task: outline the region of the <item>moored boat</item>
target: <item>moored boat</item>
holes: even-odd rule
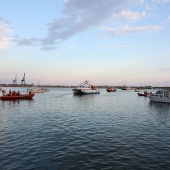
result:
[[[131,87],[127,87],[126,85],[122,87],[122,90],[132,90],[132,88]]]
[[[30,91],[34,93],[44,93],[46,91],[42,88],[34,87],[29,89],[28,87],[27,91],[29,94],[29,90]]]
[[[135,89],[135,92],[143,92],[145,90],[143,89]]]
[[[49,89],[47,88],[43,88],[41,89],[45,91],[43,92],[49,92]]]
[[[11,92],[11,90],[7,95],[4,89],[3,92],[2,90],[3,96],[0,96],[0,99],[3,100],[14,100],[27,99],[31,100],[33,97],[34,95],[35,94],[30,92],[29,94],[21,94],[18,92],[17,94],[15,91]]]
[[[166,103],[170,103],[170,91],[168,90],[158,90],[156,93],[150,96],[149,97],[150,101],[159,102]]]
[[[150,93],[146,91],[143,92],[145,93],[138,93],[137,92],[138,96],[142,96],[147,97]]]
[[[101,92],[99,90],[94,87],[94,86],[90,84],[90,82],[86,80],[87,81],[85,81],[77,86],[76,88],[72,89],[74,94],[98,94]]]
[[[109,88],[109,87],[105,90],[108,92],[116,92],[116,89],[112,88]]]

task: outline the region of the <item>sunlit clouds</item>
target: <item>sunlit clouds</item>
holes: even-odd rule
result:
[[[146,26],[139,26],[131,27],[127,25],[124,26],[120,28],[116,28],[106,27],[100,28],[104,31],[105,31],[104,37],[107,38],[105,37],[114,36],[120,36],[127,35],[135,33],[140,33],[153,32],[161,30],[161,27],[156,25]]]
[[[12,32],[7,26],[7,24],[6,26],[1,18],[0,19],[0,49],[2,49],[8,46],[9,42],[9,38],[10,40],[9,36]]]

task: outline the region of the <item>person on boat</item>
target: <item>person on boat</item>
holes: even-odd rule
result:
[[[16,96],[17,92],[16,94],[16,90],[15,92],[13,89],[12,96]]]
[[[20,96],[20,91],[19,92],[18,90],[17,95]]]
[[[11,88],[9,91],[9,95],[12,95]]]
[[[32,94],[32,91],[30,89],[29,94]]]
[[[3,96],[5,96],[6,92],[7,91],[3,90],[2,91]]]

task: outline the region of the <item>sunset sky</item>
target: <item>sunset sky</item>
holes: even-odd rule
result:
[[[0,0],[0,83],[12,84],[16,74],[19,85],[25,72],[26,75],[26,83],[58,85],[76,85],[87,79],[91,81],[93,85],[144,85],[161,86],[170,85],[170,0]]]

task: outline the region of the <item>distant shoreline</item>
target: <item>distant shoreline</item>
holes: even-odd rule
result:
[[[41,87],[52,88],[74,88],[78,86],[61,85],[41,85],[25,84],[0,84],[2,87],[26,87],[26,88],[35,86],[39,87],[43,88]],[[127,86],[133,89],[131,90],[140,88],[147,89],[154,89],[167,88],[169,89],[170,87],[164,87],[166,86],[162,87],[155,87],[157,86],[153,87],[153,86],[149,88],[146,88],[149,86]],[[118,86],[102,85],[97,85],[94,87],[99,88],[108,88],[108,87],[121,89],[123,86]]]

